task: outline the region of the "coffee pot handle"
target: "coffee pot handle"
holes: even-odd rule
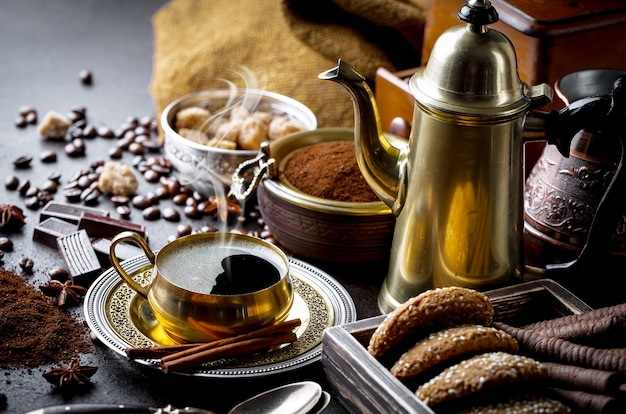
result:
[[[615,80],[611,94],[580,99],[559,111],[552,111],[547,117],[545,125],[545,136],[549,144],[555,144],[563,156],[569,157],[569,148],[574,135],[583,128],[604,131],[603,136],[618,139],[621,153],[615,174],[599,203],[588,233],[587,239],[579,255],[575,260],[565,263],[547,265],[543,276],[558,279],[564,277],[571,278],[589,271],[594,260],[609,252],[611,238],[622,216],[626,210],[626,200],[621,193],[626,187],[626,168],[624,164],[626,153],[626,76],[620,76]]]

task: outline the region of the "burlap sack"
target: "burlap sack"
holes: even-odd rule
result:
[[[150,90],[159,116],[168,103],[189,93],[209,89],[227,87],[225,80],[232,82],[239,87],[253,87],[283,94],[298,100],[309,107],[317,115],[319,127],[353,126],[353,104],[344,88],[332,82],[318,80],[318,74],[335,66],[339,58],[351,64],[373,84],[376,69],[380,67],[396,70],[419,66],[426,0],[173,0],[155,13],[152,20],[154,31],[154,68]]]

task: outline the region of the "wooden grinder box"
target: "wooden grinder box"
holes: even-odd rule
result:
[[[603,68],[626,69],[626,42],[624,38],[626,31],[626,2],[622,0],[557,0],[547,1],[525,0],[490,0],[498,12],[500,20],[492,26],[501,31],[512,41],[517,54],[520,76],[526,82],[531,85],[546,83],[552,86],[561,76],[574,71],[593,68]],[[422,64],[426,64],[435,42],[442,32],[455,25],[463,24],[456,15],[465,2],[445,0],[432,0],[428,10],[425,26],[422,54]]]

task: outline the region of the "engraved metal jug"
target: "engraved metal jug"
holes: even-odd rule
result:
[[[576,258],[586,241],[597,208],[614,176],[621,158],[620,142],[605,131],[585,128],[576,133],[571,143],[568,157],[564,157],[552,146],[546,146],[531,170],[526,182],[524,201],[525,257],[528,265],[543,267],[551,263],[567,262]],[[565,105],[586,98],[611,94],[616,78],[626,75],[626,71],[602,68],[576,71],[565,75],[555,82],[555,91]],[[614,228],[608,228],[600,243],[607,254],[626,257],[626,215],[622,214]]]
[[[488,26],[498,20],[497,12],[488,0],[471,0],[459,11],[459,18],[467,23],[450,28],[439,37],[425,67],[414,74],[408,84],[416,103],[407,146],[395,147],[382,131],[373,93],[361,75],[348,64],[340,60],[338,66],[320,74],[319,79],[335,81],[346,88],[352,97],[355,113],[355,139],[357,160],[363,176],[381,199],[390,206],[397,217],[391,249],[389,269],[378,298],[380,311],[387,313],[418,293],[433,287],[455,285],[479,289],[490,288],[520,281],[525,269],[523,246],[523,143],[532,140],[547,140],[567,158],[572,137],[588,123],[618,130],[616,118],[624,119],[624,87],[605,98],[579,100],[561,111],[542,112],[536,109],[552,101],[552,88],[545,84],[530,87],[519,78],[514,47],[504,34]]]

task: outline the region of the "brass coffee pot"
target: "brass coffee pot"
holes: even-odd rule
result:
[[[410,78],[409,87],[415,99],[412,127],[407,145],[399,147],[383,133],[373,94],[363,77],[348,64],[340,60],[338,66],[320,74],[318,78],[334,81],[345,87],[352,97],[355,113],[355,139],[357,159],[361,172],[374,191],[397,215],[388,272],[378,298],[380,311],[387,313],[418,293],[434,287],[454,285],[480,289],[490,288],[520,281],[525,270],[523,244],[524,143],[533,140],[544,140],[555,146],[564,157],[569,156],[569,144],[573,136],[584,127],[618,130],[620,120],[626,119],[626,91],[622,82],[616,85],[612,95],[578,100],[562,110],[542,112],[536,109],[552,101],[552,88],[545,84],[530,87],[519,78],[514,47],[504,34],[488,26],[498,20],[498,14],[488,0],[470,0],[457,15],[466,24],[450,28],[441,35],[435,44],[427,65]],[[570,269],[579,264],[569,263],[555,266],[549,270]],[[613,181],[624,181],[618,173]]]

